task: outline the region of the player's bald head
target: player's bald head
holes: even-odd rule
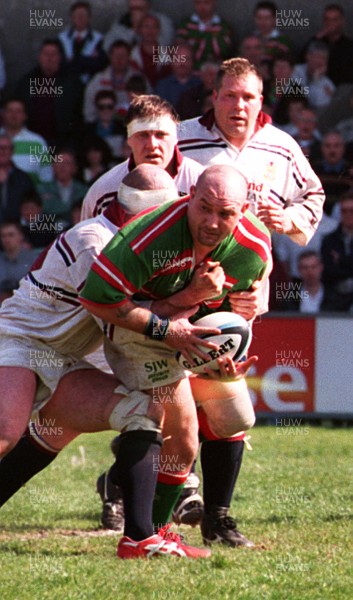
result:
[[[138,166],[124,177],[118,191],[118,201],[127,213],[135,215],[144,210],[178,198],[178,192],[173,179],[165,170],[155,165],[144,163]]]
[[[247,196],[247,181],[245,177],[239,170],[232,166],[228,165],[212,165],[204,170],[199,177],[195,187],[196,195],[201,195],[206,191],[211,194],[220,199],[227,199],[227,201],[242,205],[246,202]]]
[[[147,190],[170,189],[175,190],[175,186],[173,178],[163,169],[155,165],[143,163],[127,174],[122,181],[122,183],[132,188],[140,190]]]
[[[247,182],[243,174],[232,166],[224,165],[214,165],[204,170],[197,182],[196,186],[192,186],[190,190],[190,200],[188,206],[188,223],[199,260],[204,258],[211,248],[215,248],[231,234],[239,224],[242,217],[249,205],[247,201]]]

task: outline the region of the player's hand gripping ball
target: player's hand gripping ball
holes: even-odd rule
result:
[[[211,314],[201,318],[194,322],[193,326],[214,327],[221,329],[221,333],[216,335],[204,336],[204,339],[211,341],[219,346],[219,350],[209,350],[204,347],[198,347],[209,356],[209,361],[204,361],[199,357],[193,354],[194,365],[191,365],[181,352],[177,352],[176,357],[177,361],[182,367],[195,373],[203,373],[205,366],[217,370],[218,366],[217,359],[221,357],[231,356],[236,363],[245,355],[251,342],[252,336],[252,332],[250,324],[242,317],[234,313],[224,311]]]

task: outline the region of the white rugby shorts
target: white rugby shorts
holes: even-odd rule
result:
[[[60,353],[38,340],[9,333],[2,333],[0,340],[0,367],[22,367],[30,370],[37,375],[38,381],[37,389],[33,409],[38,410],[47,403],[57,386],[61,378],[66,374],[72,371],[83,369],[94,368],[93,365],[83,360],[77,359],[71,356],[66,356]]]

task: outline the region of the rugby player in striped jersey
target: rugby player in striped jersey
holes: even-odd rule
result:
[[[163,431],[166,438],[163,446],[168,455],[178,457],[178,472],[157,483],[156,498],[165,485],[169,485],[169,495],[164,494],[164,503],[155,504],[153,518],[155,524],[163,524],[169,517],[194,458],[198,444],[196,413],[193,400],[202,404],[200,424],[206,439],[225,439],[253,425],[254,413],[244,378],[230,383],[222,405],[211,400],[216,394],[209,380],[195,388],[175,359],[175,350],[181,350],[185,356],[194,351],[201,359],[206,357],[204,350],[196,350],[197,332],[187,319],[168,319],[180,310],[195,309],[194,319],[213,311],[230,309],[229,293],[247,289],[266,275],[270,261],[270,239],[267,229],[247,209],[247,182],[240,172],[230,166],[214,166],[205,170],[191,190],[190,198],[182,199],[141,215],[131,221],[118,233],[93,265],[81,295],[81,301],[94,315],[115,326],[111,344],[107,343],[107,356],[111,366],[128,389],[144,390],[163,405],[166,386],[171,397],[172,427]],[[155,439],[146,435],[142,423],[140,431],[126,431],[120,437],[116,462],[110,470],[111,481],[121,487],[125,506],[125,534],[118,546],[118,555],[143,555],[146,542],[154,532],[150,511],[141,509],[141,478],[144,482],[144,504],[147,509],[147,493],[153,491],[151,472],[159,454]],[[212,269],[221,269],[224,278],[219,293],[206,298],[193,284],[193,274],[207,265]],[[152,311],[136,305],[137,298],[152,301]],[[136,452],[144,457],[144,468],[134,469]],[[173,260],[162,261],[165,256],[172,256]]]

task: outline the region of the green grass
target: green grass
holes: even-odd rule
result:
[[[100,506],[94,488],[97,475],[110,463],[109,449],[110,433],[83,436],[65,450],[53,464],[29,483],[0,511],[0,600],[136,600],[212,600],[217,599],[336,600],[352,598],[352,470],[353,438],[351,430],[308,427],[268,427],[256,427],[252,434],[253,451],[246,453],[232,508],[233,515],[237,515],[240,529],[259,545],[253,550],[214,547],[211,560],[195,561],[172,558],[160,558],[149,561],[118,561],[115,556],[116,536],[94,535],[99,526]],[[201,546],[200,530],[183,527],[182,531],[190,542]]]

